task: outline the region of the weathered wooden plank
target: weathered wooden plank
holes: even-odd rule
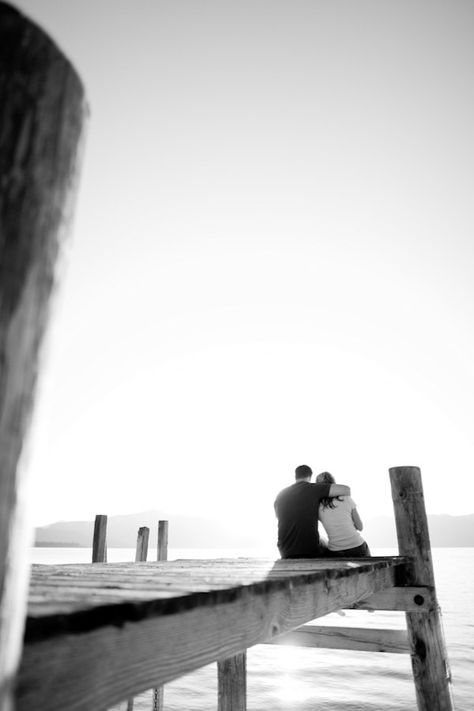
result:
[[[60,607],[61,627],[69,621],[74,624],[75,615],[80,615],[81,619],[87,619],[89,612],[93,618],[99,600],[104,614],[114,610],[114,606],[126,602],[146,605],[148,600],[157,614],[161,609],[174,612],[199,604],[199,594],[205,592],[207,601],[226,601],[244,594],[246,590],[252,589],[265,591],[285,587],[290,582],[296,584],[312,583],[324,579],[331,588],[337,587],[338,582],[358,572],[389,568],[395,570],[404,564],[400,561],[380,559],[376,561],[357,562],[350,565],[344,563],[326,570],[317,565],[312,569],[310,560],[303,569],[300,564],[295,565],[293,570],[279,561],[263,561],[258,564],[252,563],[250,572],[232,567],[232,560],[217,560],[213,576],[193,566],[189,572],[181,566],[177,568],[173,562],[163,564],[155,563],[118,565],[110,564],[81,566],[80,570],[75,566],[64,566],[64,585],[61,584],[61,566],[55,566],[54,581],[47,573],[48,566],[33,566],[30,587],[31,600],[28,609],[27,631],[33,625],[39,626],[44,618],[50,635],[54,626],[55,606]],[[275,574],[281,567],[286,571],[284,576]],[[373,591],[368,587],[365,595],[361,594],[357,600],[368,595]],[[89,578],[94,583],[90,586],[82,587]],[[64,619],[64,614],[69,611],[68,617]],[[107,598],[111,602],[107,608]]]
[[[247,690],[246,661],[247,657],[246,652],[243,652],[223,660],[218,660],[217,668],[218,682],[218,711],[246,711],[247,707]]]
[[[145,601],[135,600],[131,591],[129,603],[95,606],[85,601],[83,609],[67,615],[40,614],[27,620],[26,641],[19,679],[17,711],[29,710],[33,706],[38,711],[105,709],[152,687],[160,685],[206,664],[241,653],[247,648],[363,598],[376,591],[393,586],[397,567],[403,567],[403,561],[380,561],[324,570],[310,562],[302,567],[284,564],[289,573],[285,578],[268,576],[268,570],[263,567],[252,583],[183,596]],[[157,578],[164,573],[159,566],[156,570]],[[107,566],[103,566],[105,583]],[[272,566],[280,567],[277,560]]]
[[[346,650],[394,653],[409,653],[407,630],[326,626],[304,625],[293,631],[270,640],[266,643],[272,644]]]
[[[396,611],[409,611],[423,613],[431,612],[436,608],[437,604],[433,589],[425,586],[409,586],[405,587],[397,587],[379,592],[353,605],[351,609],[377,610]]]
[[[407,625],[416,694],[419,711],[452,711],[453,707],[450,683],[451,679],[438,605],[436,604],[427,614],[416,612],[406,612]],[[401,554],[408,557],[408,583],[412,585],[420,585],[435,589],[433,568],[427,518],[424,502],[421,473],[418,467],[399,467],[390,469],[390,475],[399,549]]]
[[[10,708],[15,671],[20,657],[27,589],[30,529],[24,506],[26,487],[26,470],[21,464],[35,396],[42,344],[48,320],[49,306],[55,283],[57,256],[65,237],[65,228],[71,216],[72,199],[83,120],[86,112],[82,85],[74,69],[45,33],[7,3],[0,2],[0,405],[0,708]]]

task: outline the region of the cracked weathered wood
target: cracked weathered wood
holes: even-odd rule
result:
[[[433,604],[428,613],[410,611],[406,612],[407,628],[417,701],[419,711],[452,711],[453,707],[450,684],[451,680],[447,654],[438,606],[436,599],[434,575],[427,519],[424,502],[421,473],[418,467],[399,467],[390,469],[390,475],[399,549],[400,554],[408,557],[407,584],[425,586],[431,589]]]
[[[22,507],[25,484],[21,466],[21,458],[31,416],[39,366],[40,349],[48,317],[50,298],[55,280],[55,266],[65,227],[70,217],[78,149],[85,110],[83,89],[75,71],[51,40],[35,25],[6,3],[0,2],[0,709],[10,709],[11,689],[20,653],[28,573],[27,551],[30,540],[29,528]]]
[[[105,709],[150,688],[155,687],[214,661],[235,656],[252,646],[330,612],[366,598],[372,593],[394,586],[403,576],[406,560],[394,557],[366,559],[361,561],[285,560],[272,561],[245,559],[53,566],[33,566],[23,659],[20,672],[17,702],[19,711],[34,708],[38,711]]]
[[[247,656],[245,651],[224,660],[218,660],[217,668],[218,686],[218,698],[217,711],[246,711],[247,707],[247,683],[246,668]]]
[[[437,608],[436,596],[433,589],[425,586],[406,586],[404,587],[397,587],[377,593],[353,605],[352,609],[374,610],[397,611],[414,611],[422,613],[429,612]]]

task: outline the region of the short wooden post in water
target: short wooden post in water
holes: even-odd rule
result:
[[[420,468],[416,467],[397,467],[389,469],[400,556],[410,557],[408,585],[425,586],[431,588],[436,604],[431,612],[406,612],[408,635],[418,707],[419,711],[452,711],[453,707],[450,683],[450,674],[439,608],[436,601],[436,593],[427,518],[424,502]]]
[[[107,547],[106,543],[107,523],[107,515],[96,515],[94,529],[93,540],[92,563],[107,562]]]
[[[160,520],[158,523],[157,556],[157,561],[166,561],[168,556],[168,520]],[[164,687],[160,686],[153,689],[152,706],[153,711],[163,711],[164,705]]]
[[[144,562],[147,560],[149,537],[149,527],[140,527],[138,531],[136,549],[135,562]]]
[[[160,520],[158,524],[158,533],[157,556],[157,561],[166,561],[168,556],[168,520]]]
[[[246,651],[231,657],[218,661],[217,665],[218,675],[218,711],[246,711]]]
[[[7,3],[0,2],[0,179],[1,189],[0,212],[0,710],[14,708],[13,689],[22,646],[29,571],[28,551],[32,532],[24,505],[27,488],[27,472],[22,457],[29,429],[39,370],[41,349],[49,318],[50,304],[56,280],[56,264],[71,216],[83,122],[86,112],[83,88],[75,70],[50,38],[36,25]]]
[[[136,547],[135,562],[146,562],[147,558],[148,551],[149,535],[149,527],[140,527],[138,530]],[[134,699],[130,698],[127,702],[127,711],[133,711],[134,707]]]

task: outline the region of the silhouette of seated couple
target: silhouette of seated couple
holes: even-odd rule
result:
[[[311,483],[312,471],[308,465],[301,465],[295,469],[295,483],[282,490],[278,495],[274,503],[275,512],[278,520],[278,546],[281,558],[362,557],[370,556],[369,547],[360,534],[363,526],[355,504],[350,495],[351,491],[348,486],[336,484],[333,476],[328,472],[323,472],[316,477],[316,483]],[[322,523],[328,537],[327,543],[319,537],[318,520]]]

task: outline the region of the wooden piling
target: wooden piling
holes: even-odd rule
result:
[[[94,563],[98,563],[107,562],[107,547],[106,543],[107,521],[107,515],[96,515],[95,521],[93,538],[92,561]]]
[[[424,501],[420,468],[404,466],[389,469],[400,556],[410,557],[407,585],[429,587],[436,602],[435,584],[427,518]],[[419,711],[452,711],[453,707],[450,683],[450,674],[438,603],[427,612],[406,611],[406,615],[409,645],[418,706]]]
[[[218,682],[218,711],[246,711],[247,706],[246,701],[247,694],[246,685],[246,651],[223,660],[219,660],[217,664]]]
[[[152,691],[152,711],[162,711],[164,707],[164,689],[163,685],[159,686],[160,687],[155,687]]]
[[[168,520],[160,520],[158,524],[158,533],[157,556],[157,560],[162,561],[166,561],[168,554]]]
[[[24,509],[26,478],[21,462],[30,422],[39,369],[41,352],[56,278],[56,261],[65,237],[64,231],[70,219],[83,121],[86,112],[82,85],[73,67],[44,32],[7,3],[0,2],[0,351],[0,709],[13,707],[12,689],[21,651],[29,567],[28,550],[32,533]]]
[[[147,560],[149,537],[149,527],[140,527],[138,531],[136,549],[135,562],[144,562]]]
[[[158,523],[157,557],[157,561],[166,561],[168,558],[168,520],[160,520]],[[164,705],[164,687],[162,686],[156,687],[152,690],[152,711],[163,711]]]

